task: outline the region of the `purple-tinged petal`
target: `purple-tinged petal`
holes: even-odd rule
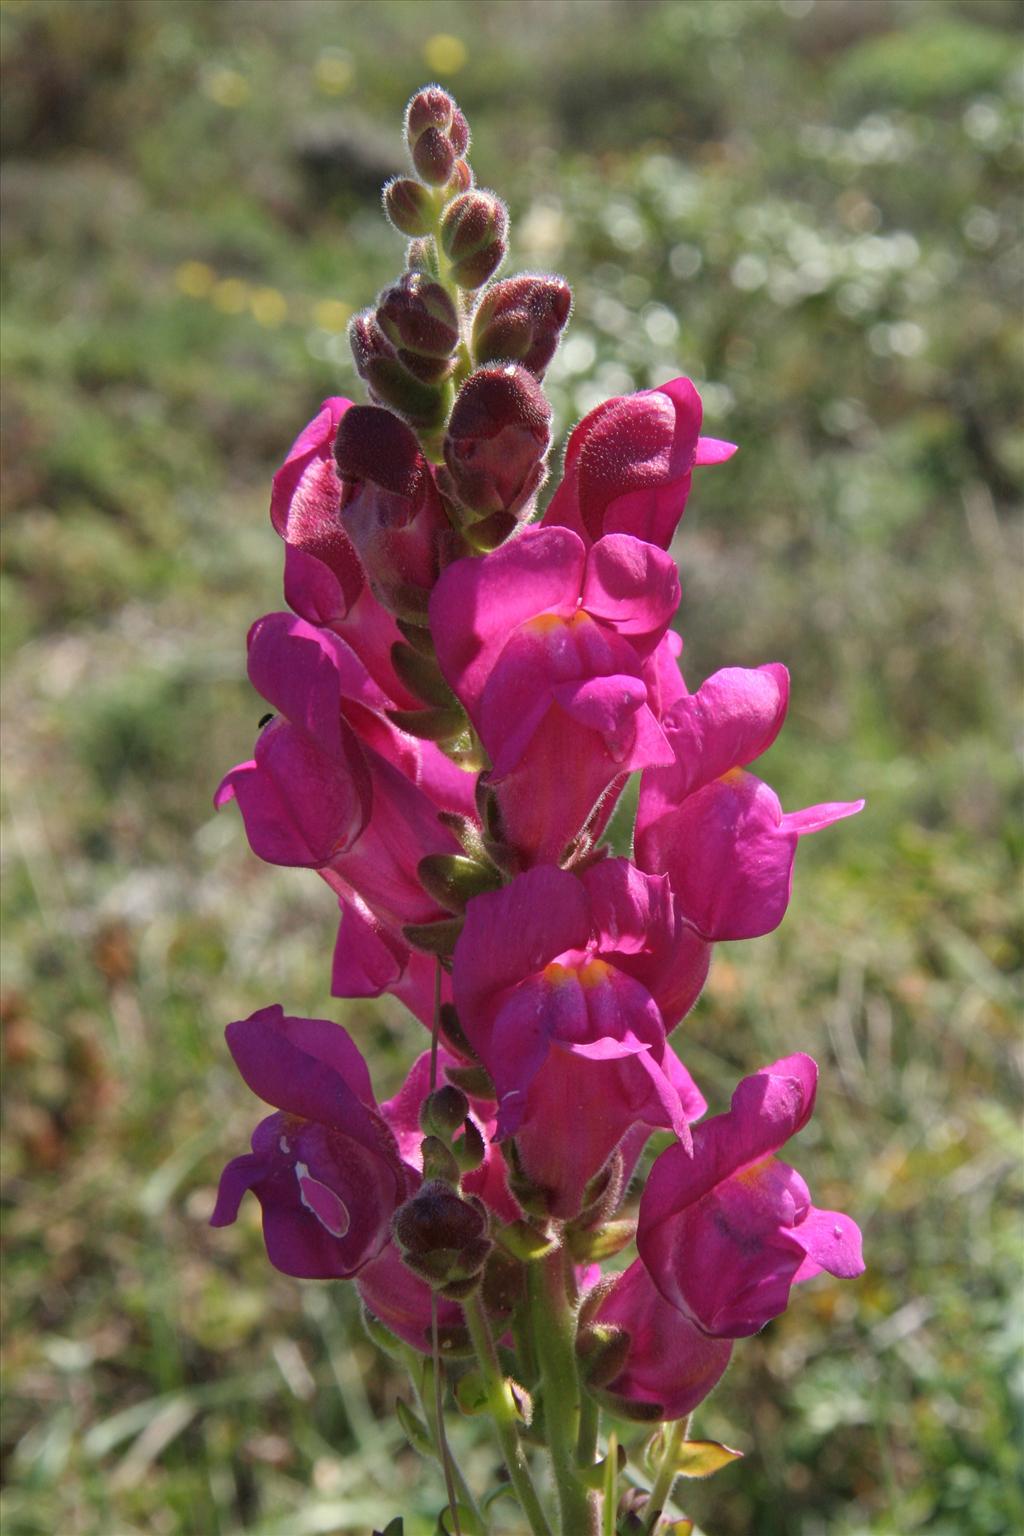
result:
[[[503,889],[474,898],[468,903],[465,925],[455,949],[453,975],[455,1005],[472,1044],[488,1039],[506,992],[566,951],[585,948],[591,934],[587,900],[580,882],[570,874],[550,866],[540,866],[523,874]]]
[[[612,625],[620,635],[628,637],[640,656],[648,655],[658,645],[679,605],[680,589],[677,567],[671,557],[657,546],[625,534],[609,534],[593,545],[588,556],[582,594],[582,606],[592,615]]]
[[[408,946],[395,937],[355,892],[339,899],[341,918],[332,963],[332,995],[347,998],[375,997],[390,989],[400,978],[409,954]]]
[[[806,835],[826,828],[837,821],[859,813],[864,807],[866,802],[862,799],[852,802],[832,802],[819,804],[796,812],[783,814],[780,823],[780,829],[786,834]]]
[[[769,748],[784,722],[789,696],[788,670],[777,663],[755,669],[727,668],[711,676],[697,692],[676,700],[661,722],[675,754],[673,766],[645,776],[638,813],[638,830],[642,830],[661,815],[676,809],[685,798],[733,769],[744,767]]]
[[[670,1421],[685,1417],[709,1394],[727,1368],[733,1346],[730,1341],[708,1338],[661,1296],[639,1259],[620,1276],[609,1296],[601,1303],[594,1321],[624,1329],[630,1336],[630,1347],[622,1372],[607,1386],[610,1393],[633,1403],[661,1405],[661,1417]]]
[[[286,1018],[279,1009],[267,1009],[229,1025],[225,1033],[229,1048],[245,1084],[264,1101],[289,1114],[338,1128],[376,1148],[382,1139],[365,1106],[373,1102],[366,1066],[345,1030],[330,1021]],[[336,1031],[336,1038],[329,1038],[329,1031]],[[317,1054],[306,1048],[312,1043]]]
[[[356,1280],[356,1286],[365,1305],[392,1333],[423,1353],[429,1354],[431,1349],[431,1288],[407,1267],[394,1243],[389,1241],[379,1255],[361,1270]],[[456,1329],[463,1326],[462,1308],[456,1303],[440,1298],[438,1302],[438,1324],[443,1329]]]
[[[854,1278],[862,1273],[865,1267],[862,1250],[862,1235],[856,1223],[844,1213],[825,1210],[812,1207],[803,1221],[792,1231],[792,1236],[804,1251],[805,1257],[794,1277],[794,1282],[800,1282],[823,1270],[838,1278]]]
[[[698,439],[695,458],[694,462],[695,466],[709,466],[728,461],[738,450],[738,445],[722,440],[703,436]]]
[[[235,1158],[225,1166],[221,1175],[215,1207],[210,1219],[210,1226],[221,1227],[232,1225],[236,1219],[242,1198],[262,1176],[264,1166],[261,1159],[249,1153]]]
[[[476,723],[485,683],[509,638],[520,625],[546,611],[569,617],[577,608],[586,555],[581,541],[566,530],[531,528],[485,558],[457,560],[442,573],[431,598],[430,617],[442,673]]]

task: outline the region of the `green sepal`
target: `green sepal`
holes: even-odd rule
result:
[[[467,1117],[464,1122],[463,1135],[453,1141],[451,1149],[461,1173],[473,1172],[482,1165],[486,1157],[486,1144],[482,1134],[474,1121]]]
[[[450,830],[469,858],[479,863],[486,863],[488,859],[480,829],[476,822],[470,818],[459,813],[451,812],[441,812],[438,816],[439,822]]]
[[[401,640],[392,644],[390,654],[392,664],[398,677],[413,693],[427,704],[449,710],[457,706],[457,700],[442,675],[435,657],[423,654],[411,645]]]
[[[395,1412],[402,1430],[413,1449],[426,1458],[431,1459],[435,1456],[435,1448],[425,1424],[402,1398],[397,1398],[395,1405]]]
[[[440,1180],[455,1187],[459,1185],[460,1175],[458,1165],[454,1156],[448,1145],[437,1136],[427,1134],[421,1143],[423,1173],[424,1183],[433,1180]]]
[[[467,1066],[445,1067],[445,1076],[471,1098],[494,1100],[496,1096],[494,1084],[484,1067],[477,1065]]]
[[[636,1232],[636,1221],[620,1219],[607,1222],[592,1230],[570,1229],[567,1234],[567,1244],[576,1263],[599,1262],[618,1253],[632,1241]]]
[[[486,515],[481,519],[474,521],[467,520],[462,527],[463,536],[474,549],[482,553],[488,553],[499,547],[509,539],[519,526],[518,520],[511,514],[502,512]]]
[[[372,1536],[404,1536],[404,1521],[402,1516],[395,1516],[387,1525],[382,1532],[375,1531]]]
[[[463,926],[463,918],[443,919],[432,923],[403,925],[402,935],[411,946],[428,954],[443,958],[449,958],[453,955],[455,946]]]
[[[412,649],[425,658],[436,660],[436,650],[431,632],[429,628],[411,621],[399,618],[396,622],[398,628],[404,639]]]
[[[461,708],[430,707],[420,710],[386,710],[386,715],[399,729],[419,739],[431,740],[438,744],[453,743],[466,733],[467,724],[465,713]]]
[[[451,913],[462,913],[473,897],[500,888],[501,876],[493,865],[479,863],[462,855],[432,854],[420,860],[417,867],[417,877],[426,892]]]
[[[464,1033],[456,1009],[452,1003],[446,1002],[441,1005],[440,1022],[441,1032],[454,1050],[466,1059],[473,1061],[477,1060],[477,1056]]]
[[[534,1262],[547,1256],[558,1248],[559,1240],[540,1232],[528,1222],[524,1220],[518,1220],[496,1228],[495,1237],[499,1245],[516,1258],[524,1262]]]
[[[617,1437],[610,1435],[608,1441],[608,1451],[606,1456],[591,1465],[580,1468],[577,1475],[591,1489],[601,1491],[606,1489],[610,1467],[613,1478],[625,1469],[628,1463],[628,1456],[625,1448],[618,1444]]]

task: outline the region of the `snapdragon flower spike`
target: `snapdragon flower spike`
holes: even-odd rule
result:
[[[563,478],[545,513],[544,526],[567,526],[589,542],[613,532],[626,532],[667,549],[684,511],[695,466],[721,463],[737,452],[734,444],[700,436],[702,405],[692,381],[680,377],[654,389],[608,400],[591,411],[572,433],[567,448]]]
[[[332,452],[339,425],[353,403],[344,398],[330,397],[296,439],[274,478],[270,512],[272,525],[285,543],[284,596],[292,610],[311,624],[332,629],[356,652],[370,673],[398,706],[405,707],[415,701],[396,675],[390,659],[391,648],[400,638],[394,619],[373,596],[358,555],[343,524],[340,511],[342,490]]]
[[[639,1255],[663,1297],[710,1337],[728,1339],[752,1335],[786,1308],[791,1286],[824,1270],[837,1277],[854,1277],[863,1271],[860,1231],[846,1214],[814,1208],[802,1177],[773,1155],[806,1125],[813,1111],[818,1073],[813,1059],[799,1052],[745,1078],[733,1093],[731,1110],[694,1128],[692,1157],[671,1146],[656,1160],[641,1199],[637,1239]]]
[[[627,1417],[673,1421],[687,1416],[705,1399],[723,1375],[730,1361],[732,1341],[709,1337],[661,1295],[639,1258],[618,1278],[594,1314],[594,1322],[624,1330],[630,1338],[623,1367],[602,1391],[602,1400]]]
[[[253,851],[269,862],[317,869],[340,897],[355,891],[378,915],[393,924],[429,922],[445,915],[422,889],[415,872],[424,852],[457,853],[458,845],[437,820],[438,809],[463,810],[466,778],[435,749],[400,733],[383,715],[388,702],[342,639],[285,614],[275,614],[254,624],[249,641],[249,679],[279,713],[260,731],[253,759],[229,771],[214,799],[218,808],[232,798],[238,802]]]
[[[442,673],[464,706],[492,760],[489,781],[497,795],[505,840],[530,862],[558,861],[610,785],[635,769],[672,763],[673,753],[649,705],[643,665],[662,639],[679,599],[678,575],[670,557],[658,548],[623,535],[609,536],[590,548],[568,529],[530,528],[482,560],[459,560],[444,570],[431,598],[430,619]]]
[[[789,676],[783,665],[772,664],[756,669],[726,668],[710,677],[695,694],[677,699],[661,722],[674,754],[673,764],[650,769],[642,777],[636,827],[636,861],[646,872],[667,873],[683,912],[708,940],[751,938],[772,931],[781,921],[789,901],[798,838],[858,812],[865,802],[827,803],[785,815],[774,792],[744,768],[772,744],[784,720],[789,696]]]
[[[366,1063],[344,1029],[328,1020],[289,1017],[276,1005],[228,1026],[225,1038],[247,1086],[279,1111],[261,1122],[253,1134],[252,1151],[231,1161],[222,1176],[211,1225],[224,1226],[235,1221],[243,1194],[251,1189],[262,1205],[264,1233],[269,1259],[283,1273],[303,1278],[349,1278],[377,1256],[389,1240],[391,1217],[407,1194],[407,1180],[395,1140],[375,1102]]]
[[[654,994],[621,959],[625,953],[643,970],[641,925],[661,923],[645,940],[655,957],[647,976],[658,993],[666,971],[658,951],[670,936],[681,940],[672,977],[665,987],[673,1013],[693,1002],[707,973],[707,950],[694,935],[678,934],[665,907],[629,871],[628,861],[614,860],[577,876],[547,865],[527,871],[501,890],[471,900],[453,960],[453,998],[466,1037],[493,1079],[498,1096],[497,1136],[515,1136],[519,1165],[555,1217],[571,1218],[579,1212],[585,1187],[605,1166],[621,1140],[638,1124],[672,1129],[686,1148],[690,1141],[689,1122],[704,1112],[704,1099],[666,1042],[665,1022]],[[687,975],[689,999],[680,996],[680,976]]]
[[[430,594],[442,564],[454,554],[458,540],[448,520],[430,470],[412,430],[392,412],[374,406],[353,406],[339,422],[333,450],[341,485],[340,517],[380,603],[403,619],[424,623]]]

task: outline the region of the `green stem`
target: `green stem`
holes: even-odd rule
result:
[[[665,1505],[668,1501],[676,1478],[676,1458],[678,1450],[688,1437],[692,1414],[685,1419],[674,1421],[666,1437],[660,1466],[645,1509],[643,1531],[648,1536],[654,1531]]]
[[[494,1422],[502,1452],[511,1481],[534,1536],[552,1536],[551,1529],[542,1509],[519,1436],[516,1411],[504,1379],[488,1319],[478,1296],[474,1295],[463,1302],[463,1310],[485,1388],[488,1410]]]
[[[596,1401],[584,1387],[581,1397],[580,1420],[576,1454],[578,1464],[582,1467],[592,1466],[596,1459],[600,1422],[600,1410]]]
[[[472,1513],[482,1529],[486,1529],[486,1521],[452,1453],[443,1440],[443,1427],[437,1415],[432,1361],[410,1349],[408,1369],[416,1390],[418,1402],[435,1448],[435,1454],[442,1471],[451,1477],[455,1490],[458,1504]]]
[[[529,1266],[529,1291],[534,1339],[539,1358],[544,1407],[544,1424],[558,1492],[562,1536],[597,1536],[599,1516],[597,1495],[581,1482],[576,1458],[581,1416],[581,1393],[575,1353],[576,1316],[568,1294],[567,1250],[560,1249]]]

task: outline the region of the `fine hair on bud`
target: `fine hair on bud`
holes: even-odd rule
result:
[[[464,157],[469,145],[469,131],[466,119],[449,93],[438,85],[422,88],[411,99],[406,112],[405,124],[406,138],[417,174],[431,186],[442,187],[451,180],[457,161]]]

